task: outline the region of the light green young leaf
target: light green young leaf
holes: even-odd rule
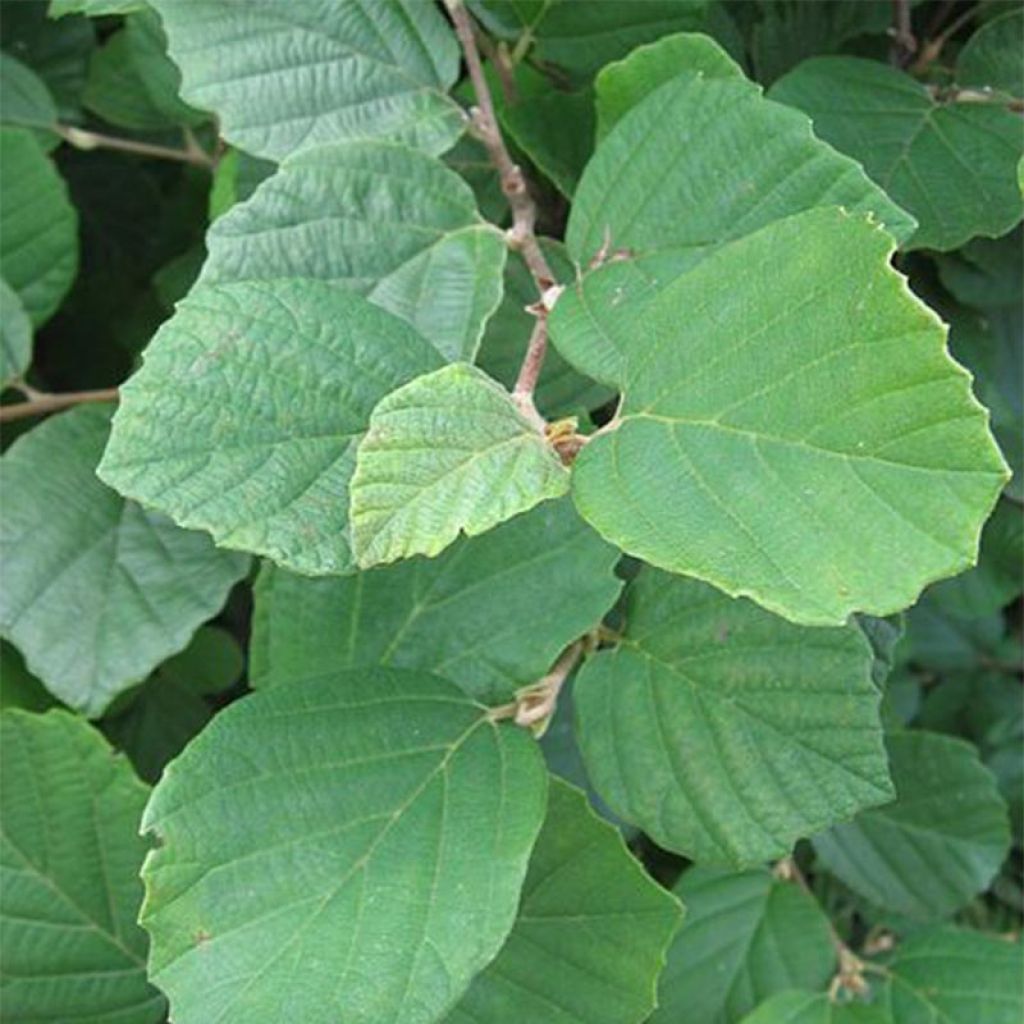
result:
[[[54,313],[74,280],[78,266],[78,217],[70,201],[66,185],[30,131],[24,128],[4,127],[0,129],[0,164],[3,168],[0,184],[0,256],[5,282],[17,293],[33,325],[40,326]]]
[[[627,590],[624,636],[618,649],[597,654],[583,666],[574,688],[577,728],[588,773],[597,791],[617,814],[642,828],[660,845],[703,862],[743,866],[788,853],[796,839],[892,797],[878,716],[879,693],[871,681],[872,650],[857,626],[817,630],[795,626],[745,601],[733,601],[709,586],[645,568]]]
[[[1008,475],[987,427],[987,414],[970,395],[969,378],[945,350],[943,325],[888,264],[893,242],[880,228],[835,209],[819,209],[785,219],[721,249],[659,293],[622,342],[624,400],[617,419],[582,450],[572,471],[574,496],[582,515],[614,544],[662,568],[707,580],[731,595],[747,596],[794,621],[818,625],[843,623],[854,610],[886,615],[911,605],[928,582],[961,572],[976,561],[979,532]]]
[[[600,142],[621,118],[661,85],[680,76],[714,78],[744,78],[742,69],[714,39],[699,33],[680,33],[664,37],[653,43],[636,48],[623,60],[606,65],[596,77],[597,138]]]
[[[359,445],[350,492],[353,553],[362,568],[418,554],[437,555],[463,532],[468,536],[478,535],[548,499],[567,493],[570,475],[538,426],[519,410],[508,392],[477,368],[461,362],[415,379],[382,399],[371,413],[367,435]]]
[[[57,709],[41,715],[8,709],[0,717],[3,837],[0,841],[0,923],[3,929],[3,1014],[7,1020],[87,1021],[97,1024],[155,1024],[166,1019],[166,1000],[146,979],[147,938],[136,922],[143,890],[137,875],[148,845],[137,833],[147,791],[122,757],[115,757],[99,733],[78,717]]]
[[[655,89],[618,121],[589,163],[576,194],[566,236],[570,256],[582,268],[603,255],[607,263],[587,273],[561,296],[550,319],[551,339],[562,355],[583,373],[616,387],[623,385],[620,352],[647,303],[722,244],[740,238],[779,219],[811,209],[836,206],[873,216],[898,240],[909,238],[917,224],[868,179],[861,167],[814,137],[809,119],[798,112],[764,99],[758,86],[737,75],[711,78],[681,74]]]
[[[991,19],[974,33],[957,56],[955,76],[958,85],[994,90],[1016,98],[1024,98],[1024,63],[1021,58],[1021,41],[1024,37],[1024,10],[1017,8]]]
[[[976,235],[1001,236],[1022,218],[1024,205],[1016,185],[1016,166],[1024,147],[1020,118],[997,104],[936,101],[925,86],[901,71],[876,61],[847,57],[824,57],[809,59],[778,81],[769,92],[771,98],[804,111],[813,118],[816,134],[862,163],[867,173],[918,220],[919,228],[904,248],[953,250]]]
[[[112,35],[92,56],[83,101],[88,108],[113,124],[137,131],[155,131],[179,125],[197,125],[209,119],[208,115],[191,107],[180,99],[180,72],[167,55],[167,42],[158,17],[152,10],[144,10],[126,17],[124,28]]]
[[[506,246],[502,232],[480,219],[471,189],[452,171],[424,153],[393,143],[357,141],[307,149],[285,160],[276,174],[262,183],[246,203],[234,207],[216,221],[207,237],[209,255],[201,277],[206,283],[302,276],[345,285],[410,323],[448,360],[474,360],[487,319],[500,301]]]
[[[401,141],[435,155],[448,149],[463,131],[464,118],[458,106],[445,94],[458,77],[459,53],[453,33],[435,5],[412,0],[248,0],[241,5],[220,0],[150,0],[161,17],[169,39],[171,56],[183,71],[183,97],[197,107],[218,114],[223,136],[252,154],[276,160],[319,143],[366,138],[383,138]]]
[[[514,252],[507,261],[502,302],[488,323],[477,362],[484,370],[511,390],[515,382],[535,319],[525,308],[538,301],[537,286],[520,255]],[[550,419],[595,409],[614,398],[614,391],[583,376],[571,367],[553,347],[549,346],[534,396],[535,403],[541,414]],[[571,281],[576,273],[562,243],[542,238],[542,249],[558,281]]]
[[[44,81],[23,63],[4,51],[0,56],[0,119],[5,124],[35,128],[52,128],[58,120],[56,106]]]
[[[628,851],[616,829],[591,812],[583,793],[562,781],[551,782],[547,814],[529,863],[517,919],[498,957],[479,975],[444,1024],[523,1024],[640,1024],[654,1008],[656,980],[664,961],[665,949],[683,914],[677,902],[649,877]]]
[[[743,1018],[741,1024],[898,1024],[881,1006],[860,1002],[837,1003],[825,992],[786,991],[776,994]]]
[[[814,848],[825,866],[859,894],[886,910],[920,919],[945,919],[988,886],[1008,852],[1010,838],[1006,805],[998,791],[994,777],[980,762],[974,747],[958,739],[915,731],[893,733],[886,738],[897,797],[894,803],[860,812],[856,819],[814,837]]]
[[[943,928],[922,932],[900,944],[888,966],[892,978],[883,990],[879,1003],[897,1024],[1018,1024],[1024,1015],[1024,989],[1021,985],[1024,964],[1020,942],[955,928]]]
[[[0,458],[0,475],[4,496],[3,528],[0,537],[4,583],[0,596],[0,632],[22,651],[31,670],[66,704],[92,717],[100,714],[119,693],[144,679],[154,667],[186,646],[198,626],[220,610],[232,585],[246,573],[248,559],[215,549],[206,536],[181,530],[163,517],[124,500],[96,479],[95,470],[108,436],[111,409],[101,406],[82,406],[46,421],[20,437]]]
[[[453,684],[421,672],[366,668],[311,682],[274,688],[236,702],[217,716],[166,773],[147,807],[142,826],[162,839],[142,869],[147,892],[141,919],[151,936],[150,976],[169,995],[176,1024],[208,1024],[216,1019],[270,1024],[286,1017],[308,1024],[411,1024],[437,1020],[458,1000],[474,976],[494,958],[512,927],[531,849],[543,820],[547,780],[540,754],[526,730],[491,721],[485,708],[467,699]]]
[[[797,885],[774,877],[766,868],[736,873],[697,867],[686,870],[673,890],[686,906],[687,916],[669,951],[668,961],[659,983],[658,1008],[650,1024],[729,1024],[775,993],[792,988],[825,988],[836,968],[829,923],[816,901]]]
[[[313,575],[344,573],[354,568],[348,532],[349,483],[355,464],[355,449],[376,403],[400,385],[443,364],[436,350],[404,322],[349,291],[316,280],[283,280],[196,286],[159,331],[146,352],[143,368],[123,386],[109,446],[98,471],[104,480],[124,494],[171,515],[180,525],[209,531],[220,545],[263,554],[294,570]]]
[[[32,325],[18,296],[2,278],[0,278],[0,386],[5,387],[14,379],[22,376],[31,362],[33,334]]]
[[[548,671],[563,648],[597,624],[617,599],[621,584],[613,572],[620,553],[604,542],[579,518],[568,498],[545,503],[479,537],[460,539],[435,559],[419,558],[341,578],[308,579],[265,564],[256,584],[249,678],[256,687],[290,683],[361,665],[386,665],[422,669],[452,680],[474,698],[496,704],[512,700],[516,689],[535,682]]]

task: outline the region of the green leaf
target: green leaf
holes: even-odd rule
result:
[[[448,360],[474,360],[487,319],[500,301],[506,246],[502,232],[480,219],[471,189],[452,171],[426,154],[391,143],[356,141],[307,150],[285,159],[277,173],[262,183],[247,203],[236,206],[216,221],[206,238],[210,254],[201,277],[206,283],[291,277],[313,278],[345,285],[413,325]]]
[[[534,318],[525,308],[537,301],[537,286],[520,255],[513,252],[506,265],[503,298],[497,310],[488,322],[477,363],[490,375],[512,390],[526,350]],[[550,419],[597,408],[614,398],[614,391],[577,373],[553,347],[549,345],[534,398],[540,412]],[[559,281],[573,280],[575,270],[561,243],[547,239],[541,239],[542,250]]]
[[[0,254],[2,258],[4,279],[19,297],[32,323],[38,327],[55,312],[75,278],[78,266],[78,217],[69,199],[67,187],[29,129],[4,127],[0,131],[0,162],[4,169],[0,185]]]
[[[146,9],[145,0],[50,0],[48,12],[50,18],[58,19],[69,14],[81,14],[91,17],[96,17],[128,14]]]
[[[278,166],[270,161],[261,160],[235,148],[228,148],[215,167],[209,195],[209,216],[211,221],[216,220],[235,205],[251,196],[259,184],[275,172]]]
[[[52,128],[58,120],[55,103],[45,83],[28,67],[7,53],[0,53],[0,116],[5,124],[36,128]]]
[[[645,568],[626,591],[625,630],[620,647],[591,657],[580,672],[574,690],[578,734],[587,769],[596,790],[617,814],[645,830],[659,845],[699,861],[742,866],[788,853],[795,839],[892,797],[878,716],[879,695],[871,679],[872,651],[857,626],[817,630],[794,626],[745,601],[732,601],[709,586]]]
[[[972,35],[957,57],[955,76],[958,85],[990,89],[1018,98],[1024,98],[1024,67],[1021,60],[1021,40],[1024,36],[1024,11],[1018,8],[1007,12],[989,21]]]
[[[1001,612],[979,617],[963,618],[949,611],[927,594],[907,613],[907,632],[908,658],[920,667],[930,668],[942,673],[960,669],[973,669],[986,660],[998,660],[1007,654],[1015,660],[1019,657],[1019,644],[1007,637],[1006,622]]]
[[[625,59],[607,65],[600,71],[595,82],[598,141],[602,140],[622,117],[660,86],[680,76],[712,78],[744,78],[742,69],[714,39],[698,33],[680,33],[663,37],[656,42],[636,48]]]
[[[88,108],[112,124],[138,131],[155,131],[178,125],[196,125],[208,120],[208,115],[189,106],[179,98],[180,72],[167,55],[167,41],[156,13],[147,10],[127,16],[124,29],[113,34],[92,56],[83,101]]]
[[[833,1001],[827,993],[821,992],[788,991],[778,993],[742,1019],[742,1024],[896,1024],[895,1019],[879,1006],[865,1003],[855,1002],[842,1003]]]
[[[854,821],[836,826],[813,839],[815,849],[825,866],[856,892],[886,910],[924,920],[947,917],[988,886],[1009,850],[1009,833],[1006,808],[990,772],[979,761],[975,748],[962,741],[925,732],[897,732],[886,737],[897,798],[893,803],[861,812]]]
[[[42,716],[9,709],[0,716],[3,836],[0,842],[0,922],[3,928],[4,1018],[11,1020],[86,1021],[102,1024],[155,1024],[166,1019],[165,998],[146,981],[146,936],[135,923],[143,890],[137,875],[148,844],[138,836],[138,822],[148,793],[123,758],[115,757],[97,731],[75,716],[55,709]]]
[[[0,640],[0,709],[19,708],[29,711],[44,711],[58,703],[37,678],[29,672],[20,653],[11,645],[5,641]]]
[[[655,1005],[656,979],[664,961],[665,949],[682,916],[678,903],[649,877],[627,849],[615,829],[595,816],[581,791],[555,780],[550,787],[547,814],[531,858],[516,922],[498,957],[477,977],[453,1012],[445,1020],[447,1024],[522,1024],[637,1024],[645,1020]]]
[[[697,867],[686,870],[673,890],[687,908],[686,918],[669,951],[668,962],[659,984],[659,1006],[650,1024],[724,1024],[738,1019],[773,994],[789,988],[824,988],[837,967],[828,921],[815,900],[795,883],[781,881],[765,868],[735,873]]]
[[[1016,182],[1016,167],[1024,144],[1019,117],[995,104],[936,101],[925,86],[903,72],[879,62],[849,57],[821,57],[806,61],[776,83],[768,95],[810,114],[819,136],[862,163],[868,174],[919,221],[919,228],[905,248],[954,249],[976,235],[999,236],[1013,227],[1021,218],[1024,207]]]
[[[256,156],[280,160],[288,154],[324,142],[376,137],[401,141],[434,155],[451,147],[463,129],[463,114],[445,94],[458,75],[459,55],[455,38],[439,9],[416,0],[312,0],[283,4],[275,0],[249,0],[242,6],[215,0],[150,0],[161,17],[169,39],[171,55],[183,72],[183,97],[191,104],[219,115],[223,137]]]
[[[215,549],[207,537],[178,529],[165,518],[122,499],[96,479],[95,468],[107,439],[111,412],[107,406],[82,406],[46,421],[18,439],[0,461],[5,510],[1,543],[5,581],[0,600],[0,632],[22,651],[30,669],[64,702],[90,716],[99,715],[117,694],[145,678],[156,665],[185,646],[198,626],[220,610],[231,586],[246,573],[247,559]]]
[[[5,280],[0,279],[0,386],[5,387],[13,380],[23,375],[31,362],[33,334],[32,325],[18,295],[12,290]]]
[[[227,707],[191,744],[154,791],[142,823],[163,841],[143,867],[146,895],[141,919],[151,936],[150,976],[170,996],[172,1017],[179,1024],[206,1024],[217,1019],[276,1023],[284,1012],[305,1024],[407,1024],[437,1020],[458,1000],[472,979],[497,953],[512,926],[527,862],[544,814],[546,775],[537,747],[524,729],[496,723],[452,684],[424,673],[366,668],[320,680],[263,691]]]
[[[920,933],[899,946],[888,966],[891,978],[879,1001],[897,1024],[1018,1024],[1024,1014],[1024,996],[1020,982],[1022,967],[1021,943],[959,929],[945,928]]]
[[[748,596],[789,619],[809,624],[839,624],[854,610],[886,615],[910,605],[929,581],[958,573],[976,562],[979,531],[1008,474],[988,430],[985,411],[970,395],[968,375],[947,356],[941,320],[909,294],[903,279],[889,267],[892,243],[883,230],[839,210],[820,209],[783,220],[721,249],[660,292],[622,340],[624,402],[615,421],[587,443],[574,464],[572,491],[581,514],[614,544],[663,568],[704,579],[730,594]]]
[[[361,665],[387,665],[421,669],[451,679],[473,697],[493,704],[512,700],[516,690],[536,681],[548,671],[562,649],[597,624],[615,601],[621,586],[613,571],[620,554],[582,523],[568,499],[545,503],[477,538],[462,538],[433,560],[419,558],[341,578],[308,579],[265,564],[256,585],[250,672],[252,685],[259,687],[290,683]]]
[[[231,635],[216,627],[200,628],[186,650],[164,662],[136,693],[125,695],[131,701],[127,708],[104,719],[102,727],[109,740],[128,755],[139,775],[148,782],[157,782],[166,766],[206,724],[212,716],[213,709],[203,696],[228,688],[242,675],[243,663],[240,649]]]
[[[377,401],[410,379],[442,364],[438,353],[407,324],[352,293],[318,280],[284,280],[196,286],[148,347],[143,368],[123,387],[110,442],[98,473],[124,494],[171,515],[180,525],[209,531],[220,545],[263,554],[296,571],[318,575],[347,572],[354,568],[348,537],[348,489],[355,462],[355,449]]]
[[[568,492],[569,474],[539,428],[514,403],[511,395],[479,369],[459,362],[418,378],[384,397],[371,412],[368,433],[359,445],[350,493],[353,551],[361,568],[419,554],[437,555],[462,533],[472,537],[544,501]]]

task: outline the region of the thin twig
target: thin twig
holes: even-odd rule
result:
[[[893,26],[890,32],[893,41],[890,54],[891,63],[898,67],[906,67],[912,57],[917,51],[917,41],[912,28],[910,0],[892,0],[893,14]]]
[[[190,164],[208,169],[213,169],[213,159],[186,135],[187,148],[179,149],[128,139],[104,135],[59,123],[54,129],[64,140],[76,148],[83,150],[108,149]]]
[[[586,642],[582,639],[574,642],[561,654],[549,673],[536,683],[517,692],[515,702],[491,709],[490,718],[495,721],[511,719],[519,726],[542,730],[554,713],[561,688],[583,655]]]
[[[0,422],[7,422],[30,417],[41,416],[68,408],[79,404],[117,401],[119,392],[117,388],[112,388],[87,391],[52,393],[41,392],[24,388],[19,383],[17,387],[30,396],[28,401],[0,406]]]
[[[461,0],[445,0],[462,47],[468,71],[476,94],[478,105],[471,113],[474,126],[499,174],[502,188],[513,215],[510,243],[520,249],[541,295],[555,283],[555,277],[540,247],[534,232],[536,209],[521,168],[511,159],[501,134],[488,84],[484,74],[471,20]]]
[[[979,4],[966,9],[943,30],[941,34],[932,39],[927,39],[921,47],[917,58],[908,70],[915,75],[923,73],[940,55],[946,43],[966,24],[976,16]]]

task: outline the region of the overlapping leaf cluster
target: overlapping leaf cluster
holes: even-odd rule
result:
[[[4,447],[2,473],[2,1001],[11,1019],[342,1024],[558,1024],[1014,1022],[1020,1018],[1021,916],[1021,398],[1021,8],[864,2],[508,0],[29,0],[3,5],[0,206]],[[497,145],[526,170],[530,210],[491,163]],[[888,32],[893,6],[920,38]]]

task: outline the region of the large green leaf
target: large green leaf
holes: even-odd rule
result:
[[[94,728],[67,712],[54,710],[42,716],[9,709],[0,716],[3,833],[0,844],[0,925],[2,931],[4,1020],[16,1021],[87,1021],[91,1024],[155,1024],[166,1019],[166,1000],[146,981],[146,936],[136,923],[143,890],[137,875],[148,845],[137,833],[147,791],[122,757],[116,757]]]
[[[659,982],[659,1006],[650,1024],[730,1024],[773,994],[789,988],[824,988],[837,967],[828,920],[814,899],[796,884],[775,878],[768,870],[760,868],[736,874],[698,867],[687,870],[673,890],[687,907],[687,916],[670,949],[667,966]]]
[[[1,52],[0,57],[0,119],[6,124],[37,128],[52,128],[57,122],[57,112],[55,103],[45,83],[27,66],[6,52]]]
[[[32,325],[18,295],[12,290],[5,280],[0,277],[0,386],[5,387],[14,379],[20,377],[31,363],[33,332]]]
[[[499,302],[506,247],[501,231],[481,221],[471,189],[439,161],[408,147],[388,143],[359,141],[318,147],[287,158],[277,173],[261,184],[247,203],[236,206],[215,222],[207,238],[209,254],[201,279],[208,282],[287,277],[313,278],[344,284],[412,324],[448,360],[474,360],[486,321]]]
[[[265,564],[257,583],[249,677],[255,687],[293,682],[360,665],[388,665],[422,669],[450,679],[475,698],[493,703],[511,700],[516,689],[539,680],[565,646],[600,622],[617,597],[621,585],[613,571],[619,553],[583,524],[568,499],[545,503],[479,537],[459,540],[434,560],[419,558],[341,578],[308,579]]]
[[[0,130],[0,163],[3,167],[0,183],[0,247],[4,280],[18,295],[33,324],[39,326],[54,313],[73,282],[78,266],[78,217],[68,197],[67,187],[29,129],[3,126]]]
[[[1021,41],[1024,36],[1024,10],[1017,7],[989,21],[972,35],[957,57],[955,76],[959,85],[991,89],[1018,98],[1024,98],[1024,64],[1021,59]]]
[[[742,1024],[897,1024],[896,1020],[878,1005],[861,1002],[840,1002],[824,992],[793,991],[777,993],[742,1020]]]
[[[30,668],[65,703],[91,716],[100,714],[117,694],[144,679],[156,665],[185,647],[197,627],[220,610],[232,585],[246,573],[248,559],[215,549],[207,536],[182,530],[161,515],[146,510],[103,486],[94,473],[107,439],[111,410],[102,406],[83,406],[48,420],[19,438],[0,459],[4,506],[3,528],[0,534],[4,582],[0,598],[0,632],[22,651]]]
[[[682,75],[693,77],[744,77],[742,69],[719,44],[708,36],[698,33],[679,33],[666,36],[653,43],[636,48],[625,59],[606,65],[598,75],[595,82],[597,117],[597,133],[599,142],[624,115],[660,86]]]
[[[702,861],[744,866],[789,852],[795,839],[892,797],[878,717],[879,693],[871,681],[872,650],[857,626],[817,630],[795,626],[745,601],[733,601],[709,586],[645,568],[627,590],[626,628],[619,648],[600,653],[583,665],[574,690],[578,733],[588,772],[597,791],[617,814],[642,828],[661,845]]]
[[[146,353],[143,368],[124,386],[109,445],[98,472],[123,493],[169,514],[183,526],[208,530],[221,546],[251,550],[306,574],[335,574],[353,569],[348,533],[348,491],[357,447],[375,403],[403,383],[443,363],[435,349],[404,322],[349,291],[315,280],[283,280],[196,286],[158,333]]]
[[[169,38],[170,53],[183,72],[183,97],[194,106],[217,113],[224,137],[254,155],[279,160],[293,152],[324,142],[363,138],[391,138],[435,154],[450,148],[464,127],[461,110],[444,94],[458,76],[459,55],[454,35],[435,5],[412,0],[252,0],[240,4],[214,0],[152,0]]]
[[[846,57],[821,57],[806,61],[773,85],[769,96],[810,114],[818,135],[862,163],[869,175],[920,222],[907,248],[954,249],[976,235],[999,236],[1020,221],[1024,207],[1017,184],[1016,169],[1024,147],[1024,138],[1019,117],[995,104],[935,100],[926,87],[902,71],[875,61]]]
[[[127,14],[145,9],[145,0],[49,0],[48,14],[52,18],[60,18],[70,14],[82,14],[92,17]]]
[[[435,555],[454,541],[461,531],[471,537],[568,490],[570,476],[538,425],[526,417],[513,402],[511,395],[479,369],[459,362],[418,378],[384,397],[372,411],[366,436],[359,445],[350,492],[353,554],[362,568],[418,554]]]
[[[640,1024],[654,1007],[656,980],[664,961],[665,949],[682,916],[680,906],[642,870],[614,828],[593,815],[582,792],[558,780],[551,785],[546,818],[531,858],[516,922],[498,957],[475,979],[466,994],[446,1020],[446,1024],[522,1024]]]
[[[920,933],[899,946],[888,966],[892,978],[883,990],[879,1003],[886,1008],[896,1024],[1017,1024],[1024,1016],[1024,987],[1020,986],[1024,965],[1020,943],[961,929],[945,928]]]
[[[169,996],[177,1024],[206,1024],[217,1019],[276,1024],[285,1016],[307,1024],[410,1024],[437,1020],[462,994],[472,979],[497,953],[513,924],[527,862],[544,814],[546,776],[537,747],[525,730],[495,722],[452,684],[424,673],[366,668],[328,678],[260,692],[228,707],[199,735],[157,785],[142,823],[163,841],[143,866],[146,894],[141,920],[152,936],[150,975]]]
[[[150,9],[127,16],[124,28],[114,33],[92,56],[83,101],[88,108],[113,124],[137,131],[155,131],[179,125],[196,125],[208,119],[207,115],[190,107],[179,98],[180,76],[178,69],[167,55],[167,42],[157,15]]]
[[[748,596],[794,621],[816,624],[842,623],[853,610],[885,615],[911,605],[927,582],[961,572],[976,561],[979,531],[1008,474],[988,430],[986,413],[970,395],[968,374],[948,357],[939,318],[910,295],[902,278],[888,264],[893,241],[874,225],[836,209],[820,209],[788,218],[720,249],[660,292],[622,340],[624,401],[617,418],[584,447],[573,468],[573,492],[580,512],[610,541],[660,567],[705,579],[731,594]]]
[[[894,803],[861,812],[856,819],[814,837],[814,847],[825,866],[857,892],[888,911],[923,919],[946,918],[990,884],[1008,851],[1010,839],[1006,807],[991,773],[979,762],[976,749],[961,740],[917,731],[890,734],[886,739],[897,797]]]

